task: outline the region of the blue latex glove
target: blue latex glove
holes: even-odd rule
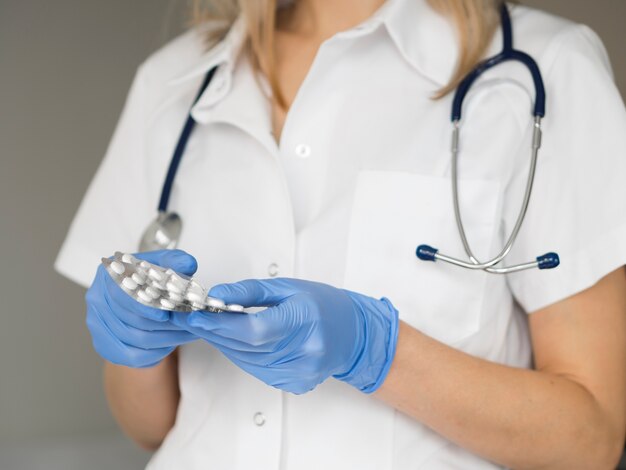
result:
[[[222,299],[227,303],[236,303],[245,306],[271,306],[257,314],[217,314],[205,312],[194,312],[185,317],[177,316],[178,324],[186,321],[190,330],[213,345],[238,366],[268,384],[283,390],[299,394],[309,391],[331,376],[350,384],[367,394],[375,391],[384,381],[394,356],[398,329],[398,312],[386,298],[379,300],[325,284],[295,279],[280,278],[269,280],[248,280],[232,284],[224,284],[213,287],[208,295]]]
[[[110,276],[104,267],[100,264],[94,280],[85,297],[87,306],[86,323],[91,334],[94,348],[103,358],[113,363],[133,367],[149,367],[157,364],[174,350],[176,346],[196,340],[195,336],[170,322],[171,312],[148,307],[136,301],[122,290]],[[165,267],[169,267],[184,274],[191,275],[197,270],[197,262],[192,256],[181,250],[161,250],[135,254],[137,258]]]

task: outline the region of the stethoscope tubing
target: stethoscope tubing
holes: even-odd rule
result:
[[[190,111],[188,115],[182,131],[179,138],[166,175],[158,205],[158,211],[160,214],[167,212],[171,191],[177,172],[188,142],[196,123]],[[214,65],[209,71],[204,78],[200,88],[193,102],[192,107],[196,104],[210,83],[218,67]]]
[[[441,261],[472,270],[482,270],[496,274],[505,274],[533,268],[548,269],[556,267],[560,262],[558,254],[551,252],[537,257],[534,261],[503,267],[494,267],[509,254],[518,235],[526,215],[534,182],[538,156],[542,138],[541,120],[545,115],[545,87],[538,65],[528,54],[514,49],[510,16],[506,5],[503,1],[500,11],[503,39],[503,49],[499,54],[482,62],[463,79],[457,88],[453,100],[451,116],[453,125],[451,150],[452,166],[451,164],[453,202],[455,218],[461,240],[469,261],[465,261],[439,252],[439,250],[428,245],[419,245],[416,250],[416,256],[423,261]],[[462,109],[463,102],[473,83],[487,70],[506,61],[518,61],[528,69],[532,77],[535,89],[533,133],[531,144],[531,159],[523,201],[515,224],[504,246],[498,255],[487,261],[482,262],[473,254],[468,241],[462,219],[459,201],[458,180],[458,163]]]
[[[533,128],[532,153],[529,171],[522,205],[515,224],[508,239],[500,253],[489,261],[481,262],[474,255],[470,247],[463,224],[459,201],[458,184],[458,139],[452,139],[457,141],[457,146],[452,149],[452,186],[455,218],[461,239],[465,250],[472,263],[472,264],[465,263],[469,269],[483,269],[496,273],[505,273],[520,270],[517,266],[512,266],[508,268],[494,268],[492,267],[502,261],[509,253],[517,237],[520,230],[527,211],[534,181],[537,160],[541,139],[541,118],[536,116]],[[458,134],[459,130],[457,121],[454,126],[454,132]],[[534,263],[524,263],[523,266],[527,266]]]

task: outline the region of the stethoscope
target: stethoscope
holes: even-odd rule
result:
[[[139,244],[139,252],[166,249],[172,249],[177,246],[182,230],[182,218],[175,212],[167,210],[173,183],[181,160],[191,134],[196,123],[192,116],[190,111],[176,146],[168,169],[159,200],[157,217],[146,227]],[[208,86],[218,67],[214,66],[209,71],[205,77],[199,90],[193,102],[192,108]]]
[[[499,274],[504,274],[533,268],[548,269],[557,267],[560,263],[558,253],[550,252],[537,257],[535,261],[504,267],[496,267],[509,253],[521,228],[528,206],[534,179],[537,159],[542,137],[541,120],[545,115],[545,90],[542,77],[537,63],[527,54],[513,48],[512,27],[509,13],[505,3],[502,2],[500,12],[503,40],[503,47],[500,53],[482,62],[465,77],[458,86],[453,99],[451,118],[453,127],[451,148],[452,160],[452,186],[454,210],[457,227],[469,262],[440,253],[439,250],[428,245],[419,245],[416,250],[416,256],[420,259],[426,261],[440,260],[457,266]],[[481,262],[474,255],[469,245],[461,217],[458,195],[458,178],[457,165],[459,150],[461,113],[463,102],[471,86],[484,72],[506,61],[517,61],[523,64],[531,73],[535,88],[534,117],[533,134],[531,144],[531,162],[522,206],[510,236],[500,253],[489,261]]]
[[[457,88],[452,104],[452,186],[455,217],[461,239],[470,261],[465,261],[440,253],[438,249],[425,245],[418,246],[416,252],[417,258],[427,261],[439,260],[469,269],[478,269],[493,273],[503,274],[532,268],[549,269],[559,265],[559,256],[555,253],[547,253],[530,262],[506,267],[496,267],[509,253],[518,234],[526,213],[534,180],[537,157],[541,143],[541,120],[545,113],[545,92],[542,78],[537,64],[529,55],[513,48],[511,20],[506,6],[503,1],[500,11],[503,39],[503,49],[499,54],[482,62],[464,78]],[[519,61],[529,69],[535,86],[534,121],[532,144],[532,157],[522,206],[513,230],[501,252],[489,261],[481,262],[474,255],[470,248],[462,221],[458,199],[457,164],[459,149],[461,113],[463,101],[471,86],[482,73],[503,62],[512,60]],[[176,248],[182,229],[182,220],[178,214],[167,209],[173,183],[186,146],[195,124],[190,111],[178,141],[166,175],[159,202],[157,218],[147,227],[141,239],[139,251]],[[192,108],[208,86],[218,66],[213,66],[206,75],[193,103]]]

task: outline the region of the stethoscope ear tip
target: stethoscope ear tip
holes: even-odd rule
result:
[[[553,252],[549,252],[536,258],[538,265],[538,269],[551,269],[557,267],[560,263],[560,259],[558,254]]]
[[[435,256],[438,251],[439,250],[428,245],[422,244],[417,247],[416,251],[416,255],[420,260],[427,261],[434,261],[436,260]]]

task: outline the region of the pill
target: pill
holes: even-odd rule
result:
[[[175,273],[174,273],[170,275],[169,280],[183,286],[187,285],[188,283],[187,279],[186,279]]]
[[[111,269],[117,274],[120,275],[124,273],[125,269],[124,265],[121,263],[117,261],[112,261],[110,265]]]
[[[189,289],[194,290],[198,290],[202,291],[203,289],[201,285],[196,281],[192,279],[192,280],[189,281]]]
[[[203,310],[206,308],[204,304],[201,302],[192,302],[192,304],[191,305],[193,310]]]
[[[165,298],[161,298],[160,301],[161,306],[169,310],[171,310],[175,308],[175,303],[170,300]]]
[[[127,277],[122,280],[122,285],[126,288],[130,290],[134,290],[136,289],[138,284],[130,277]]]
[[[243,312],[244,308],[242,305],[234,304],[228,304],[230,305],[226,305],[226,309],[231,312]]]
[[[156,299],[161,296],[158,290],[150,286],[149,286],[145,288],[145,291],[151,298]]]
[[[168,294],[169,299],[175,302],[182,302],[183,300],[183,296],[180,294],[175,292],[169,291]]]
[[[144,285],[146,281],[146,278],[140,274],[136,272],[132,274],[131,278],[139,285]]]
[[[201,303],[203,300],[203,295],[195,291],[188,291],[185,295],[185,296],[190,302],[195,303]]]
[[[171,275],[168,281],[172,283],[176,286],[181,290],[185,290],[188,284],[185,280],[176,275]]]
[[[149,303],[152,301],[152,297],[147,293],[143,290],[139,290],[138,292],[137,290],[137,296],[143,301],[147,303]]]
[[[148,271],[148,276],[156,281],[162,281],[164,278],[164,274],[158,271],[154,268],[150,268]]]
[[[165,286],[167,291],[176,293],[181,294],[183,293],[183,290],[179,284],[171,281],[168,281]]]
[[[166,289],[166,285],[164,282],[160,282],[150,279],[148,281],[149,285],[153,287],[155,289],[163,291],[168,290]]]
[[[145,269],[149,269],[151,265],[146,261],[144,260],[139,263],[139,266]]]
[[[131,264],[135,264],[137,260],[133,255],[126,253],[122,255],[121,260],[125,263]]]
[[[173,269],[169,268],[167,268],[165,272],[165,274],[169,276],[177,274],[176,273]]]
[[[221,309],[225,308],[225,303],[221,300],[216,298],[208,297],[206,301],[208,306],[214,308]]]

